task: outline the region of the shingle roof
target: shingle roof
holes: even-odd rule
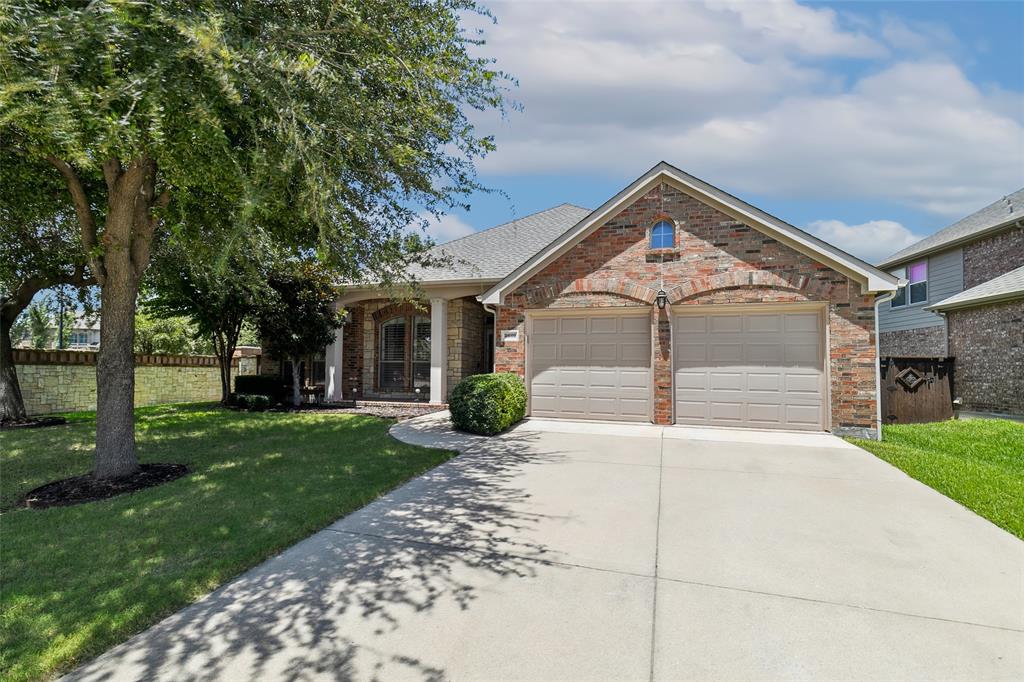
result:
[[[433,268],[411,267],[409,274],[420,282],[475,279],[499,280],[506,276],[555,239],[590,214],[591,210],[566,203],[492,228],[471,234],[434,247],[429,254],[451,258],[450,266]]]
[[[908,247],[889,256],[880,263],[878,267],[887,267],[959,242],[964,241],[1015,220],[1024,219],[1024,187],[1002,198],[924,239]]]
[[[1017,298],[1024,298],[1024,266],[1018,268],[941,301],[933,305],[925,307],[925,310],[943,310],[976,306],[981,304]]]

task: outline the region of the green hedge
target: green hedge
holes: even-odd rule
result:
[[[284,402],[287,388],[280,377],[261,375],[237,375],[235,379],[235,394],[262,395],[267,397],[272,405]]]
[[[247,409],[253,411],[263,411],[267,409],[272,405],[269,397],[259,394],[245,394],[231,393],[229,397],[229,403],[234,406],[241,409]]]
[[[523,382],[518,375],[512,373],[475,374],[460,382],[452,391],[449,401],[449,407],[453,424],[458,430],[485,435],[494,435],[504,431],[524,417],[526,405],[526,391]]]

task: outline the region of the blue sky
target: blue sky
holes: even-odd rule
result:
[[[484,29],[488,44],[481,50],[520,81],[509,96],[523,105],[503,120],[494,115],[475,118],[481,130],[495,135],[499,150],[478,164],[484,184],[504,193],[474,195],[471,211],[445,216],[430,232],[441,242],[564,202],[595,208],[662,158],[868,260],[877,260],[1024,185],[1024,2],[858,2],[824,3],[715,1],[705,2],[520,2],[486,3],[498,20],[495,25],[472,18],[468,23]]]

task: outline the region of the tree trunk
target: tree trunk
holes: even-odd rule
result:
[[[26,413],[23,399],[13,359],[13,346],[10,333],[19,311],[13,313],[13,308],[4,307],[0,313],[0,422],[13,421],[20,421],[26,419]]]
[[[219,369],[222,392],[221,402],[224,406],[229,404],[229,398],[231,391],[231,364],[236,344],[232,342],[227,332],[214,332],[214,347],[218,360]]]
[[[122,259],[128,260],[126,253],[108,252],[104,257],[106,276],[101,292],[101,336],[96,368],[97,390],[96,444],[93,475],[98,478],[115,478],[129,475],[138,470],[139,466],[135,451],[134,416],[134,348],[135,314],[138,283],[129,261],[122,266],[112,264]],[[109,216],[108,221],[117,217]]]
[[[293,406],[297,408],[301,407],[302,398],[301,394],[300,373],[300,367],[299,358],[291,357],[293,385]]]

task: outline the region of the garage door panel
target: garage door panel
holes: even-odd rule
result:
[[[746,354],[745,359],[753,363],[766,363],[777,364],[783,359],[784,351],[782,346],[778,342],[764,343],[747,343],[745,348]]]
[[[651,354],[649,313],[645,310],[643,315],[611,315],[606,313],[587,316],[576,315],[559,318],[534,318],[528,343],[529,363],[533,377],[530,382],[531,400],[531,414],[537,416],[645,421],[649,419],[650,369]],[[539,327],[560,330],[556,335],[536,334]]]
[[[743,331],[743,317],[739,315],[715,315],[710,318],[710,333],[738,333]]]
[[[558,319],[538,319],[534,322],[533,331],[534,335],[547,334],[557,334],[558,330]]]
[[[802,394],[816,396],[820,396],[820,376],[809,374],[797,374],[787,373],[785,376],[785,382],[786,392],[790,394]]]
[[[820,326],[820,316],[816,313],[788,313],[784,315],[785,325],[786,332],[810,332],[814,334],[818,333]]]
[[[777,393],[782,390],[783,379],[778,372],[767,373],[763,373],[752,371],[747,373],[747,389],[751,392],[768,392]]]
[[[720,423],[725,422],[736,423],[742,421],[744,410],[744,405],[739,402],[713,400],[708,403],[709,416],[712,421]]]
[[[746,331],[749,333],[777,333],[780,329],[780,320],[778,315],[774,314],[751,314],[746,317]]]
[[[589,355],[590,364],[599,363],[603,360],[614,364],[618,355],[618,346],[614,343],[594,343],[589,346],[590,350]]]
[[[744,390],[744,374],[737,372],[724,372],[712,371],[709,376],[710,382],[709,388],[712,392],[717,391],[732,391],[739,392]]]
[[[743,343],[730,343],[720,342],[710,345],[708,359],[716,363],[729,362],[738,363],[743,361]]]
[[[756,403],[752,402],[747,404],[747,417],[750,422],[765,426],[778,425],[782,423],[783,406],[776,403]]]
[[[618,330],[618,320],[614,317],[594,317],[589,319],[590,329],[590,333],[608,333],[615,334]]]
[[[676,318],[675,327],[677,334],[704,334],[707,330],[707,317],[700,315],[688,315]]]
[[[624,317],[620,318],[621,332],[626,333],[633,333],[638,334],[644,337],[648,337],[650,333],[650,319],[645,316],[641,317]]]
[[[800,424],[817,426],[820,419],[821,403],[806,404],[808,405],[788,404],[785,406],[786,414],[786,421],[795,424]]]
[[[673,345],[676,423],[695,424],[819,430],[824,428],[825,383],[822,321],[818,312],[747,312],[740,314],[681,314],[675,318]]]
[[[817,366],[820,362],[820,349],[817,343],[810,344],[806,343],[793,343],[785,345],[785,362],[790,365],[800,365]]]

